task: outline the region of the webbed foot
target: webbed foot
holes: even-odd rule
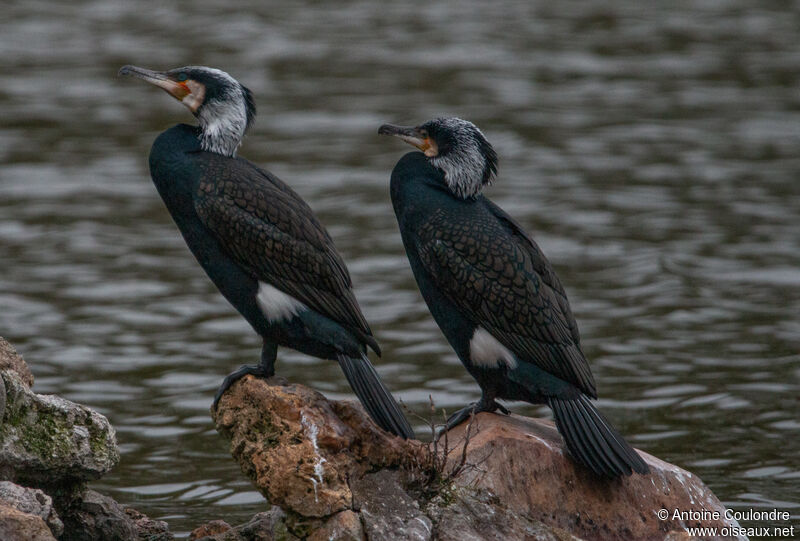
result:
[[[493,399],[489,400],[484,396],[477,402],[471,404],[457,411],[448,418],[444,427],[437,433],[436,437],[437,441],[445,432],[467,420],[473,415],[482,412],[494,412],[498,410],[505,415],[510,415],[509,410],[497,402]]]
[[[213,402],[213,410],[217,409],[218,403],[222,396],[228,389],[232,385],[241,378],[247,375],[251,375],[265,379],[273,376],[275,371],[269,372],[262,363],[256,365],[244,365],[239,368],[225,377],[222,383],[216,393]]]

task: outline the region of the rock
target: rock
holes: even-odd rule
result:
[[[256,514],[248,523],[213,534],[202,537],[196,537],[194,533],[203,534],[214,530],[217,526],[212,527],[210,523],[197,529],[192,532],[191,540],[204,541],[296,541],[300,539],[288,531],[286,520],[286,514],[274,505],[269,511]],[[212,521],[218,525],[227,524],[222,521]]]
[[[606,540],[673,539],[688,526],[725,527],[724,521],[699,521],[659,520],[655,513],[661,509],[703,509],[722,512],[725,507],[693,474],[643,453],[653,473],[614,480],[601,479],[571,460],[552,422],[529,418],[482,413],[476,416],[470,429],[469,445],[464,445],[468,422],[450,431],[447,452],[435,451],[419,441],[405,441],[379,430],[356,403],[327,401],[321,394],[301,385],[288,385],[277,377],[267,381],[248,376],[235,383],[221,400],[214,416],[218,431],[231,439],[231,451],[245,472],[271,503],[281,507],[285,515],[278,517],[274,506],[268,528],[274,538],[278,524],[292,537],[314,539],[450,540],[454,541],[535,539],[556,540],[602,539]],[[216,540],[241,540],[241,526],[210,537]]]
[[[39,516],[33,514],[25,513],[7,505],[0,504],[0,538],[4,541],[55,541],[55,537],[43,519]]]
[[[119,456],[114,429],[105,417],[91,409],[56,396],[34,394],[14,370],[0,372],[6,391],[6,405],[0,429],[0,478],[44,488],[48,486],[63,486],[95,479],[110,471],[118,462]]]
[[[214,520],[197,528],[192,531],[189,537],[189,541],[195,541],[195,540],[209,537],[226,532],[232,528],[228,523],[222,520]]]
[[[362,541],[365,537],[361,522],[357,513],[349,510],[345,510],[336,514],[308,536],[306,541],[327,541],[331,540],[342,541]]]
[[[132,508],[125,508],[113,499],[92,490],[86,490],[63,511],[64,533],[59,541],[171,541],[175,538],[169,533],[167,524],[163,521],[153,520]]]
[[[112,499],[84,488],[87,481],[97,479],[112,469],[119,460],[115,431],[104,416],[86,407],[52,395],[38,395],[31,391],[33,376],[25,363],[9,343],[0,337],[0,480],[0,508],[3,514],[0,520],[0,540],[30,539],[93,540],[127,540],[168,541],[173,539],[165,522],[152,520],[132,508],[125,509]],[[48,528],[48,535],[43,537],[38,533],[39,523]],[[9,481],[32,485],[43,490],[19,486]]]
[[[431,520],[421,512],[418,502],[413,499],[401,485],[399,472],[390,470],[381,470],[352,481],[353,501],[354,506],[360,513],[368,539],[388,539],[393,537],[399,539],[411,539],[426,541],[431,539],[433,528]]]
[[[44,520],[51,533],[50,539],[57,537],[62,541],[171,541],[175,538],[169,533],[166,522],[153,520],[131,508],[125,509],[111,498],[90,490],[86,491],[73,500],[67,508],[62,510],[63,523],[53,508],[51,498],[40,490],[21,487],[8,482],[0,482],[0,508],[8,507]],[[15,520],[6,524],[0,539],[27,539],[29,526],[35,522],[26,517],[25,521]],[[9,537],[12,533],[20,537]]]
[[[460,487],[454,484],[449,486],[426,507],[426,511],[436,525],[435,540],[440,541],[495,541],[518,540],[557,541],[582,541],[562,529],[546,525],[525,515],[511,511],[487,491]]]
[[[132,521],[138,537],[142,541],[170,541],[175,538],[169,531],[168,524],[163,521],[151,519],[142,513],[127,506],[124,510],[126,514]]]
[[[6,405],[6,391],[5,384],[2,378],[0,378],[0,420],[4,418]]]
[[[233,528],[225,521],[215,520],[193,530],[189,538],[190,541],[298,541],[302,539],[309,541],[361,541],[365,539],[363,528],[358,514],[348,510],[337,513],[326,520],[314,518],[306,518],[295,515],[289,517],[278,506],[273,506],[269,511],[256,514],[249,522]],[[381,539],[379,536],[372,539]]]
[[[350,508],[353,496],[348,481],[374,469],[412,465],[428,452],[426,446],[419,441],[404,441],[377,428],[360,408],[349,402],[331,402],[319,393],[303,385],[287,385],[279,378],[271,378],[268,382],[248,376],[235,383],[222,398],[214,415],[217,430],[231,439],[231,452],[243,470],[271,503],[306,517],[326,517]]]
[[[40,490],[20,486],[7,481],[0,481],[0,504],[12,507],[24,513],[35,515],[43,519],[50,530],[53,536],[58,537],[64,532],[64,526],[53,506],[52,498]]]
[[[21,356],[17,352],[13,346],[0,336],[0,371],[10,370],[16,373],[25,384],[29,387],[33,386],[34,378],[29,368]]]
[[[684,531],[687,526],[722,527],[728,525],[724,520],[692,521],[659,520],[656,514],[660,509],[700,510],[717,511],[724,516],[724,507],[712,492],[693,474],[640,451],[652,471],[648,476],[637,475],[615,480],[601,479],[572,461],[565,452],[563,441],[550,421],[516,416],[505,416],[482,413],[475,418],[467,454],[467,464],[481,465],[477,467],[466,467],[456,481],[458,485],[487,490],[511,511],[567,531],[580,538],[609,540],[662,539],[671,531]],[[449,432],[451,466],[460,459],[467,422]]]
[[[133,541],[138,538],[137,531],[133,520],[128,516],[123,508],[113,499],[88,489],[78,501],[74,502],[64,514],[63,518],[65,531],[61,541],[97,541],[101,540],[128,541]]]

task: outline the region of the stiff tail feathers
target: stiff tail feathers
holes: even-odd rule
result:
[[[338,361],[349,383],[370,416],[378,426],[389,432],[406,439],[414,439],[414,433],[399,405],[383,383],[366,355],[362,354],[362,358],[354,358],[343,355],[338,355]]]
[[[613,478],[633,473],[648,474],[650,469],[641,457],[611,425],[585,396],[582,395],[574,399],[549,398],[548,402],[554,413],[556,424],[565,441],[570,452],[576,459],[599,475]]]

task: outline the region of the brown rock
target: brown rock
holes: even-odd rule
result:
[[[648,475],[633,475],[624,479],[608,480],[597,477],[571,460],[566,453],[562,439],[551,422],[532,418],[482,413],[476,416],[467,455],[467,464],[480,464],[479,468],[466,467],[455,483],[459,485],[488,490],[511,511],[568,531],[581,538],[610,540],[664,539],[669,531],[684,531],[686,526],[724,527],[725,521],[684,521],[659,520],[656,514],[660,509],[703,510],[724,512],[724,507],[712,492],[693,474],[640,451],[652,472]],[[449,432],[451,464],[460,459],[467,422]]]
[[[307,537],[307,541],[328,541],[332,540],[341,541],[362,541],[364,538],[364,532],[358,514],[350,510],[346,510],[336,514],[323,524],[323,526],[313,532]]]
[[[214,520],[197,528],[192,531],[189,537],[189,541],[194,541],[206,537],[212,536],[226,532],[231,529],[231,526],[226,522],[222,520]]]
[[[53,504],[52,498],[40,490],[21,486],[15,484],[7,481],[0,481],[0,504],[12,507],[24,513],[32,514],[40,517],[43,519],[54,536],[58,537],[64,532],[63,524],[56,511]]]
[[[250,521],[242,525],[224,530],[218,533],[208,535],[201,537],[194,537],[190,538],[199,541],[299,541],[300,538],[294,535],[288,530],[286,522],[286,515],[278,506],[273,506],[269,511],[256,514]],[[213,521],[218,524],[223,521]]]
[[[327,401],[321,394],[301,385],[288,385],[277,378],[267,381],[245,376],[224,395],[215,416],[217,429],[231,439],[231,451],[245,472],[274,506],[268,515],[209,538],[220,541],[250,539],[247,532],[265,532],[260,539],[274,539],[278,533],[287,538],[469,541],[474,540],[660,540],[678,538],[687,526],[726,526],[722,521],[659,520],[656,514],[661,509],[724,511],[723,506],[701,481],[690,473],[642,452],[653,473],[614,480],[599,478],[567,456],[563,442],[551,421],[482,413],[475,417],[468,446],[463,450],[467,422],[448,433],[447,463],[434,459],[428,445],[391,436],[377,428],[356,403]],[[458,473],[452,473],[464,456],[464,462]]]
[[[29,368],[26,363],[11,344],[0,336],[0,371],[9,370],[16,372],[20,378],[29,388],[34,384],[34,378]]]
[[[222,398],[214,415],[217,430],[231,439],[231,452],[258,489],[273,504],[307,517],[324,517],[351,508],[352,494],[347,480],[362,476],[365,472],[383,467],[396,467],[412,464],[427,452],[425,445],[416,441],[406,441],[379,430],[359,407],[349,402],[331,402],[318,392],[301,385],[288,385],[278,377],[267,382],[248,376],[237,382]]]
[[[23,512],[8,506],[0,504],[0,538],[4,541],[55,541],[55,538],[45,522],[41,517]]]
[[[531,540],[542,541],[581,541],[580,539],[559,528],[546,525],[523,514],[513,512],[504,506],[500,501],[485,490],[475,490],[463,487],[450,486],[443,495],[438,496],[427,506],[426,511],[436,524],[435,540],[440,541],[470,541],[474,540],[491,541]]]

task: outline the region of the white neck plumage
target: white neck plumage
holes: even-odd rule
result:
[[[431,164],[443,172],[445,181],[452,193],[457,197],[463,199],[474,198],[480,195],[484,187],[492,181],[492,175],[486,180],[486,171],[487,165],[486,160],[481,154],[477,146],[469,145],[452,150],[445,155],[430,157]]]
[[[245,104],[243,100],[227,100],[225,101],[214,101],[206,103],[198,110],[197,115],[201,130],[200,138],[201,148],[206,151],[233,157],[241,143],[247,127],[247,117]]]

